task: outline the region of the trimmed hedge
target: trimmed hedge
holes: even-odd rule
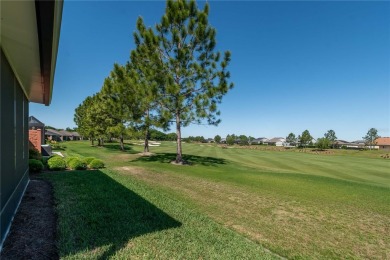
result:
[[[42,162],[40,160],[34,159],[29,159],[29,168],[30,172],[32,172],[36,173],[41,172],[44,166]]]
[[[102,160],[98,159],[93,159],[95,160],[92,160],[88,166],[89,168],[93,169],[97,169],[104,168],[104,162]]]
[[[65,160],[61,157],[57,156],[53,156],[55,157],[50,158],[47,163],[48,163],[48,168],[51,170],[64,170],[66,168],[66,164]]]
[[[68,167],[73,170],[85,170],[87,167],[87,163],[84,161],[78,158],[74,158],[70,160],[67,164]]]

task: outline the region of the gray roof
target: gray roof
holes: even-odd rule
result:
[[[43,127],[46,125],[33,116],[30,116],[28,119],[29,127],[35,126],[36,127]]]
[[[72,135],[78,137],[82,136],[77,132],[71,132]]]
[[[60,132],[62,136],[73,136],[73,134],[71,132],[63,130],[59,131],[59,134]]]
[[[46,129],[45,134],[46,135],[63,136],[62,135],[60,132],[53,129]]]

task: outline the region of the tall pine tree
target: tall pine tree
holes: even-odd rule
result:
[[[196,2],[181,0],[175,1],[167,0],[166,9],[161,21],[154,29],[146,28],[141,17],[137,22],[137,31],[134,35],[136,46],[143,53],[137,57],[142,58],[142,63],[153,67],[153,76],[157,86],[158,103],[160,108],[159,112],[166,120],[176,124],[177,144],[177,150],[176,163],[182,163],[181,128],[187,126],[191,123],[197,123],[206,122],[211,125],[218,125],[220,121],[218,117],[220,113],[217,108],[217,104],[221,103],[223,97],[234,85],[228,82],[231,74],[226,70],[230,60],[230,52],[226,51],[221,59],[221,53],[216,50],[216,30],[208,23],[209,6],[207,2],[202,10],[198,9]]]

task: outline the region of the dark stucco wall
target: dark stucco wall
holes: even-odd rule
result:
[[[1,49],[1,68],[0,105],[0,175],[0,217],[1,221],[0,232],[0,249],[10,226],[11,222],[28,182],[28,101],[11,68]]]

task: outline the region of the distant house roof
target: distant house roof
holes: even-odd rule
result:
[[[277,137],[264,141],[268,143],[273,143],[285,141],[285,138],[281,137]]]
[[[59,131],[59,133],[63,136],[73,136],[73,134],[71,132],[63,130]]]
[[[349,144],[349,142],[344,140],[337,140],[336,139],[335,144]]]
[[[71,132],[72,135],[78,137],[80,137],[80,134],[77,132]]]
[[[252,139],[252,142],[262,142],[267,140],[267,138],[266,138],[260,137],[262,138],[258,138]]]
[[[62,134],[60,132],[53,129],[46,129],[45,134],[45,135],[56,136],[62,136]]]
[[[33,116],[30,116],[28,119],[29,127],[43,127],[46,125],[43,123]]]
[[[386,145],[390,145],[390,137],[382,137],[378,138],[374,141],[376,141],[376,145],[383,145],[381,146]]]

